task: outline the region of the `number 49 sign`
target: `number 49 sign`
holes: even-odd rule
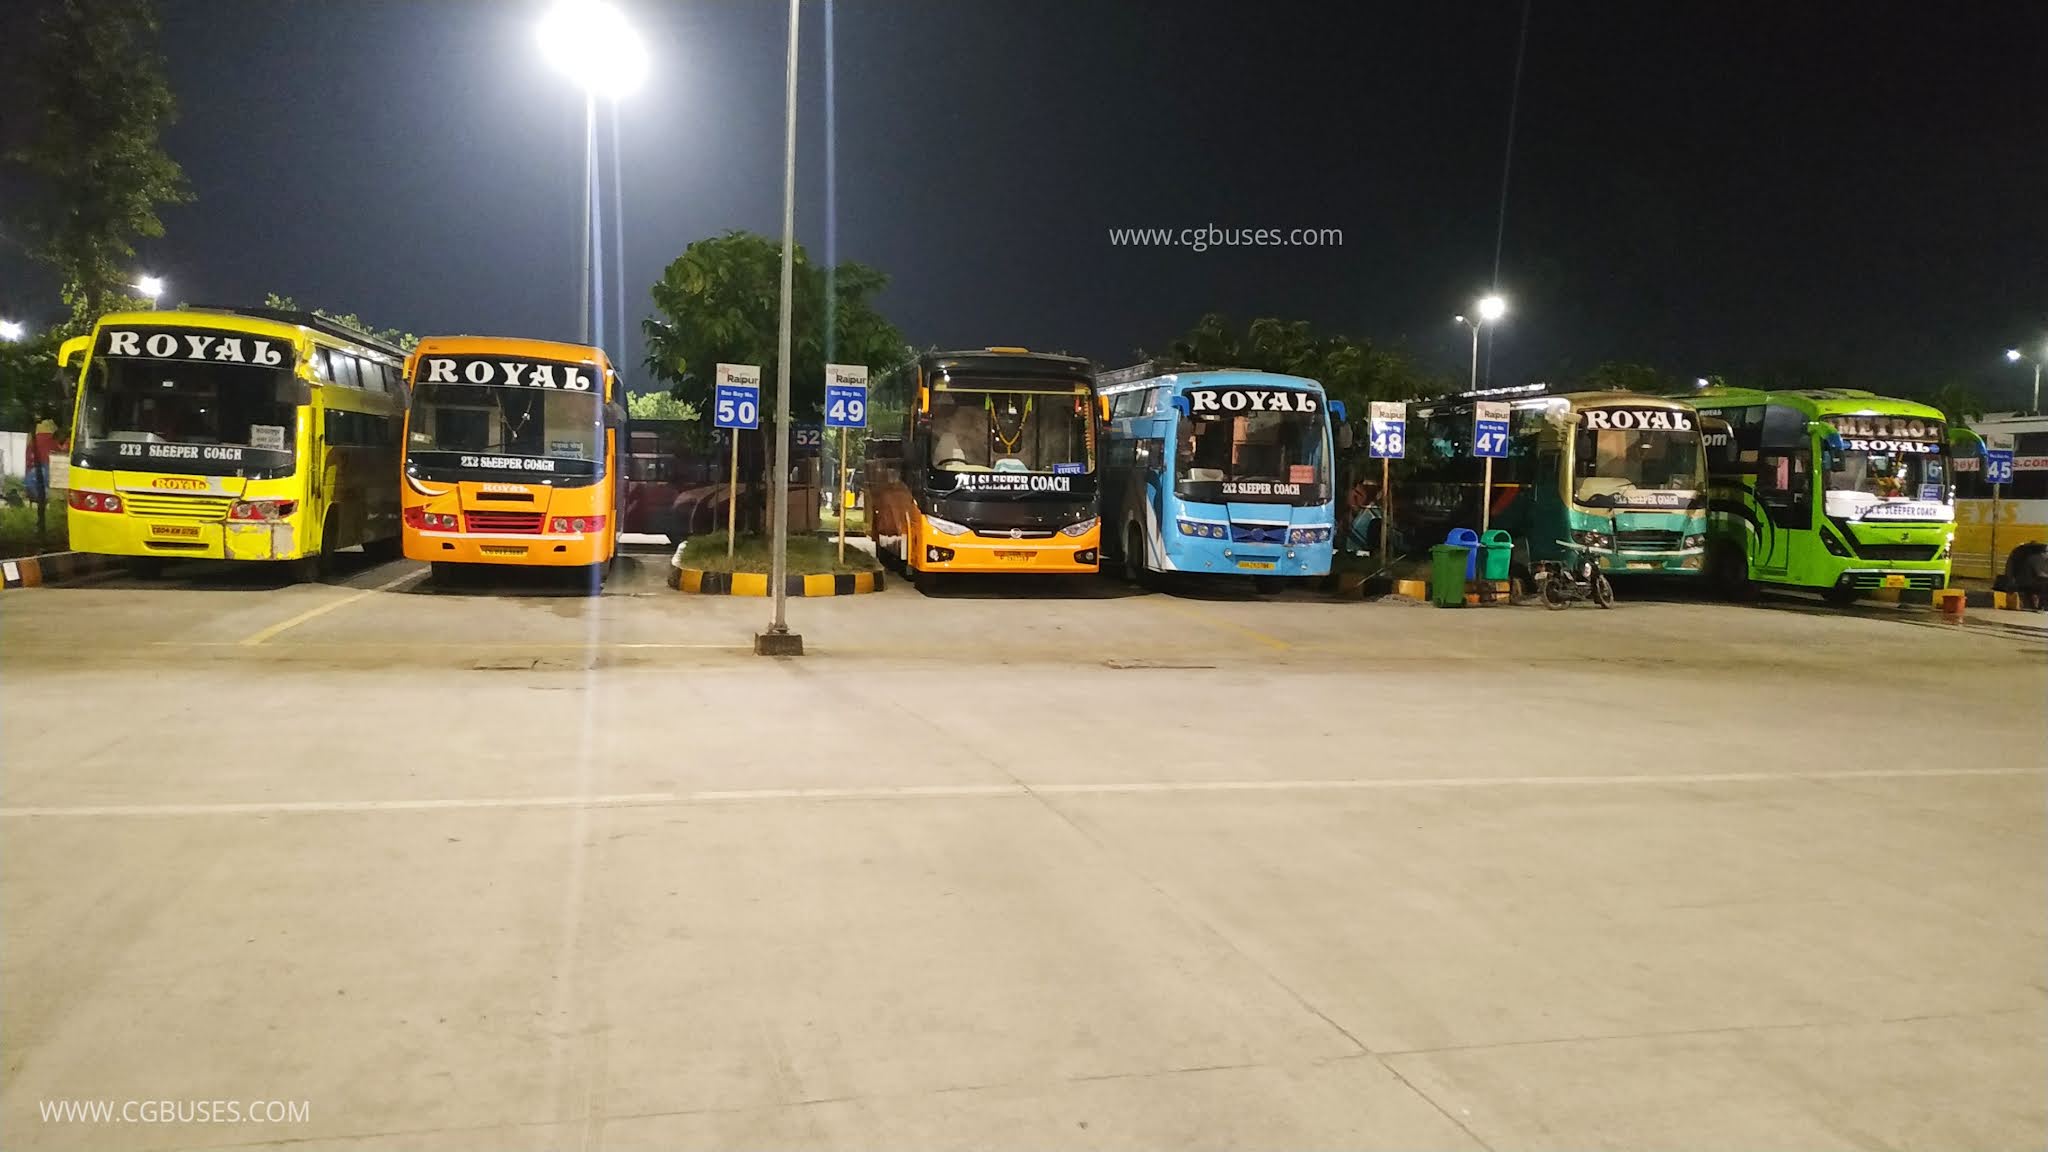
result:
[[[825,407],[825,426],[829,428],[862,428],[866,426],[866,414],[868,371],[866,365],[850,365],[828,364],[826,368]]]
[[[1505,458],[1507,454],[1509,413],[1509,406],[1506,402],[1492,401],[1475,402],[1475,415],[1473,455],[1479,458]]]

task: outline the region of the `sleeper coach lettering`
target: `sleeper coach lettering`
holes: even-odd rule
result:
[[[461,455],[460,466],[466,468],[547,472],[556,471],[556,460],[543,457],[517,457],[493,455]]]
[[[1589,429],[1604,430],[1677,432],[1692,432],[1696,426],[1690,414],[1679,410],[1651,408],[1610,408],[1588,408],[1581,413],[1583,424]]]
[[[983,491],[1068,493],[1072,491],[1072,476],[1017,473],[955,473],[955,491]]]

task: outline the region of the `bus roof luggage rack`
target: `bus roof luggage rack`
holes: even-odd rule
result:
[[[255,307],[188,306],[183,311],[211,312],[245,316],[301,326],[385,353],[401,361],[407,358],[406,352],[367,333],[312,312]]]
[[[1198,371],[1261,372],[1265,370],[1224,365],[1194,363],[1170,358],[1153,358],[1142,363],[1119,369],[1097,373],[1098,388],[1171,374]]]

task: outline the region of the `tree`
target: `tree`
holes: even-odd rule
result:
[[[103,313],[139,303],[128,293],[135,239],[163,235],[158,207],[191,200],[181,167],[160,147],[160,130],[175,118],[175,101],[155,46],[158,27],[151,0],[50,0],[40,20],[41,37],[29,72],[32,91],[24,106],[38,110],[30,142],[7,158],[27,172],[36,189],[21,224],[32,238],[31,255],[57,272],[73,330],[82,330]]]
[[[54,328],[14,341],[0,341],[0,430],[33,431],[38,420],[51,419],[61,431],[68,425],[68,384],[56,361],[57,350],[65,335],[62,329]]]
[[[1350,416],[1361,417],[1372,400],[1402,400],[1451,391],[1450,382],[1425,373],[1402,347],[1378,347],[1370,341],[1341,335],[1317,337],[1308,321],[1261,318],[1253,321],[1241,339],[1221,314],[1205,314],[1187,334],[1172,344],[1172,358],[1191,363],[1240,367],[1302,376],[1320,381],[1329,397],[1346,405]]]
[[[668,393],[650,393],[630,394],[628,400],[628,410],[631,418],[641,420],[669,420],[692,421],[699,419],[700,410]]]
[[[1672,392],[1678,387],[1678,380],[1650,366],[1639,363],[1608,361],[1600,364],[1580,378],[1578,386],[1587,391],[1624,391],[1657,395]]]
[[[1944,413],[1951,424],[1982,417],[1985,410],[1984,402],[1975,390],[1969,385],[1960,381],[1947,380],[1926,397],[1926,402]]]
[[[316,308],[311,310],[312,314],[334,322],[383,343],[395,346],[407,352],[412,351],[419,339],[416,335],[396,329],[380,329],[371,326],[354,314],[335,314]],[[290,297],[270,293],[266,295],[265,307],[277,310],[297,312],[305,311]]]
[[[651,293],[658,315],[642,322],[647,339],[646,367],[678,399],[707,410],[717,362],[750,364],[762,367],[764,409],[772,409],[772,391],[777,371],[781,245],[752,233],[736,231],[693,243],[667,267]],[[795,419],[817,418],[822,408],[824,365],[828,362],[867,365],[876,378],[899,362],[904,338],[869,302],[888,283],[885,273],[853,262],[827,270],[811,264],[800,245],[793,254],[791,404]]]

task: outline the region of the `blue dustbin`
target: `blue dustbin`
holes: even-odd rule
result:
[[[1481,541],[1477,532],[1468,528],[1454,528],[1446,535],[1445,544],[1467,548],[1466,581],[1477,579],[1477,564],[1481,548]]]

